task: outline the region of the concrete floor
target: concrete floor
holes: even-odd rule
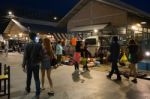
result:
[[[138,79],[138,83],[134,84],[130,81],[124,78],[121,82],[117,82],[113,80],[110,80],[106,78],[106,73],[104,72],[96,71],[92,70],[89,72],[82,72],[82,69],[79,74],[75,72],[74,73],[74,68],[71,66],[62,66],[52,71],[52,78],[54,86],[55,95],[50,97],[47,95],[48,89],[48,84],[46,79],[46,90],[42,91],[40,99],[150,99],[150,82],[145,80],[142,80]],[[32,91],[29,95],[25,96],[24,93],[25,82],[26,76],[21,67],[22,57],[23,56],[17,53],[9,53],[8,57],[3,56],[5,55],[0,55],[0,62],[5,63],[6,63],[11,66],[11,99],[31,99],[34,95],[35,90],[34,89],[34,81],[32,81]],[[0,97],[0,99],[8,99],[5,97]],[[115,76],[113,76],[114,80]]]

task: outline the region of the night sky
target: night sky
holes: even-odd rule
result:
[[[0,7],[2,9],[9,10],[13,9],[11,10],[19,9],[30,10],[42,12],[47,12],[55,14],[60,16],[64,16],[78,1],[81,1],[79,0],[1,0]],[[140,9],[146,12],[150,13],[150,0],[120,0],[122,1]]]
[[[14,15],[25,18],[49,21],[57,21],[53,19],[54,16],[56,16],[58,17],[57,22],[58,21],[70,11],[80,0],[0,0],[0,32],[0,34],[7,25],[9,21],[9,20],[6,16],[8,15],[8,11],[11,10],[14,14]],[[121,1],[137,8],[146,12],[150,14],[150,0],[119,0]]]
[[[144,11],[145,12],[149,13],[150,15],[150,0],[120,0],[135,7],[139,9]]]
[[[33,11],[46,12],[54,14],[61,16],[64,16],[76,3],[80,0],[2,0],[0,4],[0,8],[7,10],[13,10],[15,11],[17,9],[32,10]]]

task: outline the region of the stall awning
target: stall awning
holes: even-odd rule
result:
[[[82,31],[80,32],[85,31],[91,31],[95,29],[100,30],[104,29],[107,25],[108,24],[102,24],[100,25],[91,25],[78,27],[71,29],[71,32],[76,31]]]

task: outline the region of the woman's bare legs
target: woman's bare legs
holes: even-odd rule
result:
[[[45,69],[42,68],[41,71],[41,79],[42,85],[42,89],[45,89],[44,85],[45,81]]]
[[[53,85],[51,77],[51,69],[48,69],[47,72],[47,77],[49,82],[50,90],[51,91],[53,91]]]

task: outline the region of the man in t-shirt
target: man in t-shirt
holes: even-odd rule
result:
[[[58,65],[61,65],[62,56],[63,52],[63,48],[61,44],[61,40],[60,42],[59,40],[56,46],[56,52]]]
[[[26,86],[26,90],[25,88],[26,93],[30,93],[30,89],[32,74],[33,73],[36,86],[36,94],[34,98],[37,99],[39,99],[40,93],[40,87],[39,72],[39,63],[41,62],[42,58],[42,48],[41,44],[40,44],[35,41],[36,37],[36,34],[34,33],[30,33],[29,36],[31,40],[32,41],[28,43],[25,48],[23,60],[23,65],[22,63],[23,70],[27,72],[27,77]]]

